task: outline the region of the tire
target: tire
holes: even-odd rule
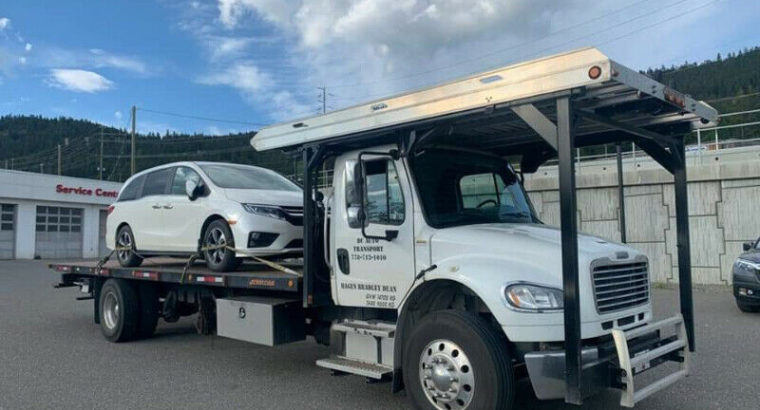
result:
[[[210,223],[203,234],[201,243],[203,247],[210,247],[222,245],[226,245],[234,248],[234,241],[231,230],[226,221],[219,219]],[[213,271],[218,272],[233,271],[240,265],[240,259],[236,258],[234,251],[227,249],[213,249],[203,251],[203,256],[206,262],[207,267]]]
[[[140,339],[150,338],[155,332],[157,326],[159,315],[159,296],[155,285],[148,283],[140,283],[138,286],[138,296],[140,305],[139,310],[139,320],[136,337]]]
[[[130,247],[134,250],[137,249],[133,233],[128,225],[123,225],[117,232],[115,240],[115,247]],[[121,250],[117,250],[116,255],[120,265],[123,267],[137,267],[142,263],[143,259],[137,255],[134,251]]]
[[[737,308],[738,306],[739,310],[745,313],[759,313],[760,311],[760,306],[758,305],[754,305],[743,303],[738,300],[736,300]]]
[[[410,398],[417,409],[434,410],[483,409],[512,409],[515,393],[514,374],[508,352],[506,339],[490,327],[487,322],[474,314],[460,311],[446,310],[433,312],[422,318],[410,335],[405,345],[402,366],[404,382]],[[447,394],[443,397],[432,398],[433,394]]]
[[[139,297],[132,284],[125,280],[119,279],[109,279],[104,284],[100,293],[99,307],[100,323],[103,334],[107,340],[117,343],[132,340],[136,337],[140,319]]]

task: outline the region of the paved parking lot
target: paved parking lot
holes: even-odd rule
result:
[[[126,344],[106,343],[92,319],[92,301],[76,302],[77,289],[54,290],[50,285],[58,278],[39,261],[0,261],[0,409],[157,409],[180,408],[203,409],[411,409],[404,395],[391,395],[389,383],[367,385],[363,378],[354,376],[332,377],[329,372],[314,366],[314,361],[328,355],[328,349],[310,341],[274,348],[267,348],[221,338],[196,336],[191,321],[160,325],[155,338]],[[693,375],[684,382],[641,403],[639,409],[758,409],[760,374],[760,315],[749,315],[738,312],[727,287],[696,290],[698,351],[693,360]],[[559,402],[537,402],[528,383],[520,382],[517,409],[545,410],[577,409]],[[662,316],[675,310],[676,291],[658,288],[654,293],[656,314]],[[618,408],[616,393],[610,392],[589,400],[584,408],[596,410]]]

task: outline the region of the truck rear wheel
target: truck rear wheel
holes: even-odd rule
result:
[[[112,342],[124,342],[134,339],[137,334],[140,316],[138,295],[131,283],[127,281],[119,279],[109,279],[104,284],[100,292],[99,308],[100,321],[102,332],[106,339]]]
[[[403,373],[405,385],[413,402],[418,409],[454,410],[469,409],[511,409],[514,399],[514,377],[506,343],[484,320],[474,314],[460,311],[448,310],[433,312],[423,318],[412,332],[405,346],[403,361]]]

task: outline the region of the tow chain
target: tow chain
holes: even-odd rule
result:
[[[277,263],[261,258],[257,256],[251,252],[243,249],[238,249],[225,244],[216,245],[201,247],[198,252],[204,252],[213,250],[224,249],[243,254],[255,260],[276,270],[282,271],[282,272],[298,276],[301,274],[287,267]]]

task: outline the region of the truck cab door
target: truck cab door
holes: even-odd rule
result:
[[[335,192],[332,207],[330,252],[333,271],[333,293],[336,303],[345,306],[354,306],[395,309],[414,280],[415,272],[413,207],[411,191],[404,162],[384,155],[363,155],[359,158],[355,153],[336,160]],[[363,194],[364,224],[357,223],[356,200],[353,190],[353,180],[357,169],[363,169]]]

